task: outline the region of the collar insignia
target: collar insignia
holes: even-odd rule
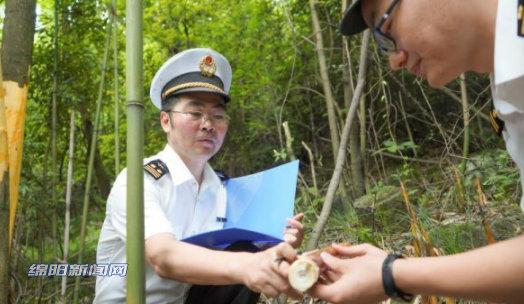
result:
[[[212,77],[216,71],[216,65],[214,60],[212,56],[208,55],[203,57],[200,61],[199,66],[201,72],[203,76],[208,77]]]

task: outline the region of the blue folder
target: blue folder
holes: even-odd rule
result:
[[[226,221],[223,229],[208,232],[192,236],[181,240],[186,242],[210,248],[222,249],[236,242],[245,241],[253,243],[260,247],[267,247],[283,241],[283,234],[286,224],[286,218],[293,217],[293,212],[298,170],[298,161],[293,161],[274,168],[246,176],[229,179],[225,185],[227,193],[227,202]]]

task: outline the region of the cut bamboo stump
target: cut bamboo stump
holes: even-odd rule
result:
[[[289,269],[288,275],[288,279],[291,286],[298,291],[302,293],[312,287],[317,281],[319,277],[320,272],[319,267],[314,261],[309,258],[305,256],[304,257],[300,256],[297,260],[293,262]]]
[[[319,264],[321,263],[320,252],[326,252],[332,255],[336,255],[335,250],[329,246],[323,249],[319,249],[304,253],[295,260],[291,265],[288,271],[288,280],[291,286],[299,292],[303,293],[312,287],[320,278],[320,269]],[[344,242],[343,246],[348,246],[350,245]]]

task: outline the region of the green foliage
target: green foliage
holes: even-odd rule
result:
[[[383,142],[384,150],[388,152],[393,153],[405,152],[411,150],[411,151],[415,150],[419,148],[416,144],[411,141],[406,141],[399,144],[395,141],[391,140],[387,140]],[[375,152],[378,153],[379,151]]]
[[[231,177],[251,173],[288,160],[281,123],[287,120],[294,140],[292,144],[296,156],[301,162],[302,179],[297,190],[295,212],[305,212],[306,239],[318,218],[333,169],[333,163],[325,100],[319,75],[309,8],[305,2],[296,0],[192,1],[146,0],[144,4],[144,104],[145,156],[156,154],[167,143],[157,118],[159,114],[148,98],[150,81],[162,63],[177,52],[193,47],[210,47],[225,55],[233,66],[232,102],[227,106],[232,119],[224,146],[212,161],[214,167],[224,169]],[[404,180],[417,213],[434,242],[447,253],[459,252],[483,244],[474,182],[478,175],[491,204],[487,209],[493,217],[497,238],[503,239],[515,234],[522,225],[515,202],[521,196],[517,170],[506,152],[496,149],[501,141],[478,115],[471,122],[471,158],[462,178],[465,191],[465,206],[460,205],[457,199],[457,187],[453,174],[462,145],[461,105],[440,91],[431,89],[414,77],[402,72],[389,72],[372,42],[365,96],[366,110],[364,135],[366,144],[362,158],[366,172],[367,194],[350,201],[348,211],[334,210],[320,242],[327,244],[333,241],[368,242],[389,248],[399,249],[410,242],[408,231],[409,221],[399,190],[399,182]],[[43,0],[38,3],[38,17],[25,130],[24,154],[15,250],[18,263],[13,271],[30,295],[20,302],[35,302],[41,291],[38,281],[28,279],[26,273],[28,264],[53,261],[61,258],[70,110],[78,111],[71,218],[70,256],[77,254],[81,205],[87,164],[89,125],[93,120],[107,23],[109,18],[108,0],[60,0],[59,12],[58,111],[57,136],[58,168],[50,167],[51,107],[53,80],[54,0]],[[112,59],[107,72],[98,142],[101,165],[98,173],[107,175],[110,184],[114,179],[114,133],[119,132],[122,167],[126,161],[125,68],[125,0],[117,0],[120,114],[118,130],[114,130],[114,96]],[[317,4],[338,117],[343,122],[348,110],[344,94],[343,71],[351,71],[356,83],[360,37],[349,39],[350,63],[344,64],[340,37],[336,29],[341,10],[339,1],[322,1]],[[89,214],[85,262],[94,263],[98,234],[105,215],[105,198],[95,186]],[[468,93],[476,99],[472,113],[490,103],[489,79],[484,76],[468,75]],[[309,172],[310,160],[302,145],[303,140],[313,152],[318,189],[314,188]],[[53,302],[57,299],[53,295],[59,287],[59,281],[50,280],[41,297]],[[82,291],[87,303],[92,300],[93,288],[93,283]],[[55,169],[59,183],[55,189],[50,189],[50,181]],[[51,219],[55,213],[59,219],[54,240]],[[420,163],[416,158],[431,159],[439,164]],[[448,86],[452,92],[459,92],[457,82]],[[349,199],[338,192],[336,202]],[[58,192],[58,201],[52,201],[52,191]],[[349,192],[352,185],[344,185]]]
[[[484,245],[485,243],[481,241],[483,237],[483,233],[478,223],[470,222],[464,222],[462,223],[452,223],[447,225],[437,226],[433,226],[430,232],[430,236],[436,247],[441,248],[445,254],[452,254],[461,252]]]

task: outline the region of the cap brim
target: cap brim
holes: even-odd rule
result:
[[[361,4],[362,0],[357,0],[347,9],[344,15],[339,27],[339,31],[344,35],[354,35],[359,33],[367,29],[368,27],[362,15],[361,10]]]
[[[170,94],[170,96],[174,96],[179,95],[186,93],[210,93],[218,95],[224,98],[225,103],[227,103],[230,101],[230,97],[228,95],[218,91],[212,89],[200,87],[196,87],[194,88],[190,88],[182,89],[178,90],[172,94]]]

